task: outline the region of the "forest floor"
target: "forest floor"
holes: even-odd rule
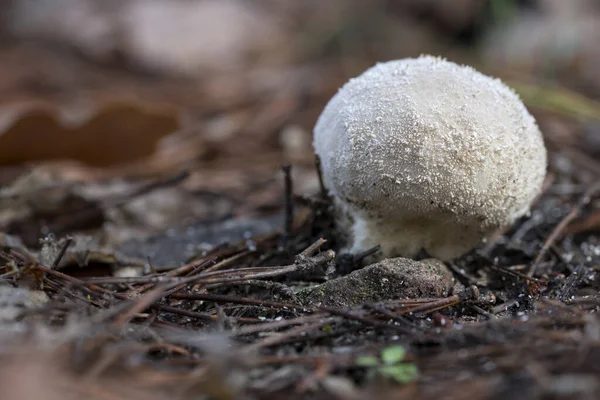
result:
[[[321,183],[311,144],[311,129],[323,106],[342,83],[382,57],[355,37],[352,57],[333,56],[274,68],[244,68],[232,75],[209,75],[196,79],[168,76],[115,60],[103,62],[69,48],[11,38],[0,40],[0,360],[0,398],[5,399],[296,399],[357,399],[365,397],[411,399],[592,399],[600,397],[600,131],[600,105],[595,86],[573,78],[564,85],[550,85],[529,75],[510,74],[509,69],[484,67],[484,71],[500,75],[517,90],[538,121],[549,152],[548,174],[543,191],[528,215],[461,258],[445,264],[424,257],[419,260],[393,259],[365,267],[365,255],[341,256],[331,201]],[[477,57],[454,46],[424,46],[467,62]]]

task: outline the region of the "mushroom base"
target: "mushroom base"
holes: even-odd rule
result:
[[[386,257],[403,257],[414,258],[421,250],[425,250],[429,255],[441,260],[449,260],[457,257],[467,252],[479,243],[489,232],[483,232],[461,224],[442,223],[438,220],[424,217],[390,221],[372,220],[356,217],[352,226],[353,239],[349,251],[354,254],[367,250],[377,245],[381,245],[381,256]]]

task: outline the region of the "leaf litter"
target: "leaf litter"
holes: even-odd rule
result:
[[[352,259],[337,253],[339,240],[327,196],[321,190],[310,143],[310,130],[323,105],[346,76],[364,68],[360,61],[389,58],[399,36],[395,28],[371,33],[381,39],[381,49],[368,49],[358,32],[355,15],[384,22],[389,16],[367,14],[358,4],[345,14],[335,3],[330,10],[281,8],[282,20],[293,26],[301,15],[322,27],[307,54],[285,56],[309,59],[327,48],[335,57],[317,58],[301,66],[283,58],[263,69],[248,67],[249,58],[235,66],[235,77],[213,71],[192,80],[183,65],[158,65],[146,54],[124,54],[134,62],[134,73],[93,50],[82,57],[38,43],[7,42],[0,50],[4,74],[0,80],[4,120],[0,141],[2,172],[0,234],[0,398],[188,399],[319,398],[358,399],[368,395],[378,398],[596,398],[600,390],[598,365],[600,240],[598,234],[599,142],[591,140],[598,117],[596,102],[570,88],[554,88],[529,81],[520,83],[522,95],[539,122],[550,150],[550,179],[531,213],[472,252],[446,265],[425,258],[407,263],[385,260],[386,268],[361,266],[368,253]],[[430,5],[431,26],[399,24],[419,32],[422,52],[435,52],[439,41],[426,42],[432,31],[455,32],[446,12]],[[346,38],[350,36],[353,54],[337,54],[329,46]],[[409,1],[385,8],[391,13],[413,9]],[[463,24],[468,24],[468,6],[456,10]],[[113,150],[97,151],[109,137]],[[123,146],[124,135],[130,135],[133,145]],[[69,45],[87,52],[80,41]],[[280,165],[293,164],[281,173]]]

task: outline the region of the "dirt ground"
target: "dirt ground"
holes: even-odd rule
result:
[[[455,1],[377,0],[278,2],[273,0],[227,1],[148,0],[109,1],[77,0],[11,1],[0,13],[0,360],[0,399],[363,399],[595,399],[600,397],[600,91],[599,64],[600,6],[593,0]],[[423,256],[417,260],[389,259],[367,266],[368,255],[343,256],[331,200],[321,182],[312,147],[312,129],[325,104],[343,83],[377,62],[422,54],[440,55],[499,77],[516,90],[538,122],[550,156],[543,192],[525,217],[460,258],[446,263]]]

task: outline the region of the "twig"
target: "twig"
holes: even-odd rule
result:
[[[299,255],[303,257],[308,257],[318,249],[324,244],[328,241],[322,238],[319,238],[319,239],[308,247],[303,251]]]
[[[262,348],[272,346],[293,337],[303,336],[310,332],[318,329],[330,323],[330,319],[326,319],[314,322],[307,325],[306,324],[295,328],[290,329],[278,335],[270,336],[244,347],[239,351],[243,354],[246,354],[254,352]]]
[[[204,269],[205,274],[206,273],[218,270],[223,267],[231,265],[233,262],[238,260],[252,253],[252,251],[248,250],[244,250],[239,253],[225,259],[216,263],[208,268]]]
[[[399,332],[408,334],[412,334],[413,332],[405,327],[399,325],[391,324],[371,319],[345,310],[326,307],[319,307],[318,309],[325,312],[348,319],[353,320],[360,322],[365,325],[377,327],[382,328],[391,329]]]
[[[165,289],[166,285],[162,285],[141,297],[125,312],[119,315],[115,321],[115,326],[121,326],[127,322],[137,314],[147,308],[152,308],[171,313],[183,315],[203,320],[216,320],[216,317],[206,314],[196,313],[161,305],[153,304],[161,298],[165,297],[169,294]],[[106,294],[118,299],[126,301],[131,298],[127,295],[110,291],[96,285],[84,282],[78,279],[51,269],[40,264],[35,267],[46,273],[67,281],[76,286],[81,288],[89,294]],[[256,319],[230,317],[241,323],[252,323],[263,322]]]
[[[414,330],[418,330],[422,331],[426,329],[418,325],[412,323],[405,318],[394,313],[381,305],[373,304],[364,304],[364,307],[374,311],[396,321],[407,325],[407,329],[411,329],[411,331],[406,333],[414,333]]]
[[[566,279],[564,285],[560,288],[559,292],[558,297],[561,301],[565,301],[577,281],[582,279],[582,273],[584,265],[580,264]]]
[[[49,275],[52,275],[68,282],[76,286],[81,288],[89,294],[98,294],[96,293],[105,294],[119,298],[119,294],[90,283],[90,284],[84,282],[78,279],[71,276],[49,268],[41,264],[38,264],[34,267]]]
[[[470,304],[469,307],[479,314],[485,317],[490,320],[495,319],[497,319],[497,316],[493,315],[493,314],[486,311],[480,307],[474,304]]]
[[[186,300],[190,300],[211,301],[219,303],[228,303],[248,305],[252,305],[284,310],[292,310],[304,312],[310,312],[311,310],[304,307],[288,303],[275,302],[271,301],[232,296],[199,293],[197,294],[175,294],[171,295],[171,298]]]
[[[206,321],[217,321],[218,317],[219,316],[210,314],[190,311],[177,308],[169,306],[159,305],[152,307],[161,311],[184,316],[201,320]],[[239,323],[258,324],[262,324],[267,323],[262,320],[257,318],[238,317],[226,316],[232,319]]]
[[[324,199],[328,198],[327,191],[327,190],[324,184],[322,173],[321,161],[319,156],[315,154],[315,166],[318,178],[319,185],[320,191],[320,197]]]
[[[281,238],[281,247],[284,248],[292,234],[293,226],[294,215],[293,194],[293,184],[291,174],[291,165],[285,165],[280,169],[282,169],[284,176],[285,193],[284,196],[285,205],[284,224],[284,230],[283,234]]]
[[[412,314],[417,313],[430,313],[445,308],[453,306],[466,301],[474,301],[479,299],[479,291],[477,287],[473,285],[460,292],[455,295],[440,299],[433,299],[413,306],[409,306],[402,310],[397,312],[398,315]]]
[[[320,313],[307,316],[303,316],[285,320],[268,322],[258,325],[245,326],[234,331],[229,335],[234,336],[242,336],[264,332],[268,330],[279,329],[285,327],[296,325],[303,325],[317,321],[326,321],[329,323],[334,323],[340,319],[333,317],[331,317],[324,313]]]
[[[238,282],[250,279],[269,278],[287,274],[295,271],[310,270],[317,266],[330,262],[335,258],[335,253],[331,250],[326,251],[311,257],[305,255],[313,252],[317,246],[325,242],[325,239],[320,239],[296,257],[296,263],[285,266],[243,268],[209,272],[202,272],[196,275],[183,278],[162,276],[160,277],[153,277],[153,280],[159,282],[174,282],[168,289],[172,289],[178,286],[193,283],[200,283],[205,285],[219,283],[225,283]],[[119,278],[103,277],[101,278],[88,278],[85,282],[96,283],[100,282],[107,283],[139,282],[141,280],[146,282],[150,278],[145,277],[137,278]]]
[[[515,299],[511,299],[507,301],[492,308],[492,314],[498,314],[498,313],[506,311],[511,308],[519,304],[519,300]]]
[[[215,289],[225,286],[238,286],[255,287],[268,290],[274,294],[276,293],[289,301],[295,302],[296,298],[295,294],[292,288],[288,286],[284,283],[272,280],[246,280],[242,282],[221,284],[205,285],[206,290]]]
[[[69,246],[73,243],[73,239],[69,237],[66,240],[55,259],[54,260],[51,266],[52,269],[56,269],[60,263],[60,262],[64,256]]]
[[[529,281],[534,282],[545,285],[547,285],[548,281],[543,279],[535,278],[527,274],[522,273],[505,267],[501,267],[496,265],[491,264],[491,265],[486,266],[493,269],[499,272],[511,275],[523,279],[527,282]]]
[[[600,180],[590,186],[588,189],[567,215],[563,218],[550,234],[543,245],[531,266],[531,267],[527,275],[530,277],[534,275],[539,263],[549,249],[558,239],[569,223],[579,216],[583,208],[590,202],[592,197],[600,190]]]
[[[446,264],[450,270],[451,269],[457,276],[458,274],[458,280],[466,286],[469,285],[477,284],[481,284],[481,282],[475,277],[471,275],[466,273],[463,269],[458,267],[455,263],[451,262],[450,262]]]
[[[121,314],[116,318],[115,317],[114,326],[121,327],[130,321],[134,316],[134,315],[143,311],[150,307],[153,304],[164,296],[164,293],[168,286],[166,285],[159,285],[151,291],[145,294],[135,301],[131,307],[125,312]]]
[[[381,249],[381,245],[377,245],[375,246],[370,248],[366,250],[355,255],[354,255],[353,259],[353,263],[356,264],[360,263],[362,260],[371,255],[377,252]]]

